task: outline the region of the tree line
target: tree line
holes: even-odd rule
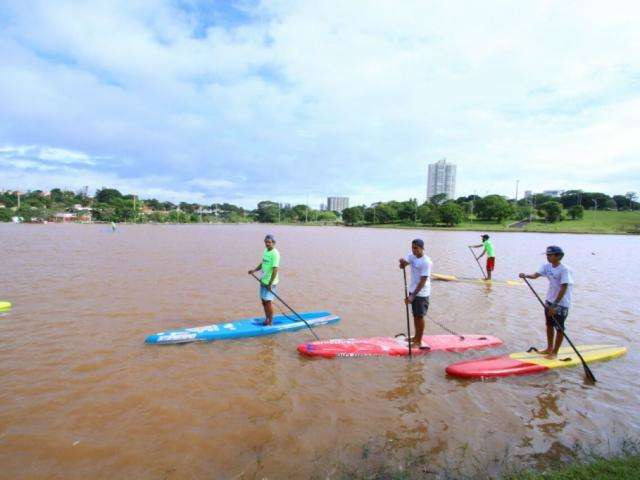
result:
[[[93,220],[111,222],[165,222],[178,223],[223,222],[235,223],[256,221],[267,223],[337,222],[341,220],[347,225],[404,223],[453,226],[471,218],[500,223],[508,219],[523,220],[536,216],[550,222],[562,220],[567,215],[571,218],[582,218],[585,209],[610,210],[635,210],[640,207],[634,194],[608,196],[602,193],[577,190],[566,191],[558,198],[540,194],[516,201],[497,195],[478,196],[474,195],[459,197],[454,200],[448,200],[445,194],[436,195],[420,205],[417,200],[378,202],[368,206],[362,205],[348,208],[341,212],[317,210],[301,204],[292,206],[268,200],[259,202],[256,209],[250,210],[228,203],[203,204],[183,202],[176,204],[155,199],[141,199],[131,194],[124,194],[113,188],[98,189],[93,198],[82,192],[75,192],[56,188],[46,194],[39,189],[20,195],[19,207],[17,192],[0,192],[0,221],[10,221],[13,216],[22,217],[25,221],[46,220],[58,212],[72,211],[77,206],[91,211]]]
[[[609,196],[598,192],[585,192],[578,190],[570,190],[562,194],[559,198],[541,194],[536,194],[518,201],[494,194],[481,197],[476,195],[464,196],[449,201],[445,194],[434,195],[429,201],[419,204],[416,199],[399,202],[395,201],[375,203],[368,207],[364,205],[347,208],[342,213],[343,222],[348,225],[367,224],[413,223],[435,226],[454,226],[472,218],[500,223],[507,219],[522,220],[540,218],[548,222],[556,222],[566,218],[577,219],[583,218],[585,209],[610,210],[636,210],[640,207],[635,194]]]

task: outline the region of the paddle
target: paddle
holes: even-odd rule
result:
[[[410,329],[409,308],[408,304],[405,302],[406,311],[407,333],[407,337],[409,356],[410,357],[412,356],[411,341]],[[404,284],[405,299],[408,298],[407,278],[406,275],[406,267],[402,268],[403,272]]]
[[[320,341],[320,339],[312,328],[307,321],[303,318],[291,307],[278,296],[273,290],[269,289],[272,294],[302,321],[304,322],[316,339],[316,340]],[[252,273],[250,275],[260,283],[262,284],[261,280]]]
[[[437,325],[444,330],[453,335],[458,336],[463,342],[465,339],[465,337],[448,328],[435,320],[434,320],[432,316],[428,315],[427,316],[430,321],[431,321]]]
[[[485,280],[487,280],[487,276],[485,273],[483,268],[475,254],[471,246],[468,247],[474,258],[478,264],[479,267],[482,273]]]
[[[582,363],[585,372],[585,376],[592,382],[595,383],[596,379],[594,375],[573,343],[570,339],[566,334],[564,330],[557,321],[554,314],[552,320],[556,329],[561,332],[577,355]],[[529,287],[540,303],[546,311],[546,306],[540,297],[527,279],[523,277],[523,279]]]

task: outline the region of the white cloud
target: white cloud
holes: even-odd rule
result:
[[[36,156],[15,151],[13,156],[47,165],[86,167],[78,170],[60,168],[60,175],[85,175],[81,184],[146,186],[147,191],[186,193],[182,201],[221,194],[241,204],[269,198],[296,203],[341,193],[363,202],[424,196],[427,163],[445,157],[459,166],[458,194],[493,192],[512,194],[518,178],[523,188],[538,190],[554,187],[596,188],[610,193],[638,189],[640,145],[636,142],[640,93],[640,7],[636,2],[539,1],[475,3],[459,2],[419,2],[265,2],[255,7],[253,22],[208,27],[205,36],[194,36],[194,18],[171,3],[108,1],[82,5],[75,2],[7,2],[4,7],[8,21],[0,34],[0,54],[4,60],[0,86],[0,145],[28,145],[41,150]],[[53,177],[40,188],[54,187]]]

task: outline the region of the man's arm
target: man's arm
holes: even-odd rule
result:
[[[416,296],[416,293],[421,291],[422,289],[425,285],[428,278],[428,276],[422,276],[419,282],[414,291],[414,292],[409,293],[409,295],[405,301],[407,303],[412,303]]]
[[[255,268],[253,269],[248,272],[250,274],[252,274],[256,272],[261,270],[262,264],[260,264]]]
[[[409,262],[405,261],[407,260],[403,258],[400,258],[399,261],[399,268],[403,269],[404,268],[409,265]]]
[[[273,267],[271,275],[271,277],[268,284],[268,288],[271,289],[272,283],[275,278],[276,278],[278,270],[278,267]]]
[[[478,244],[480,245],[470,245],[471,248],[480,248],[484,246],[483,244]]]
[[[531,274],[520,273],[519,276],[521,278],[537,279],[538,278],[542,275],[536,271],[535,273]]]

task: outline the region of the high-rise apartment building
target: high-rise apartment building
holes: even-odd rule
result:
[[[446,194],[448,199],[455,198],[456,169],[456,165],[451,163],[447,163],[446,158],[439,161],[428,166],[427,196],[427,200],[429,200],[434,196],[442,193]]]
[[[327,197],[327,211],[336,211],[341,212],[345,209],[349,207],[349,197]]]

